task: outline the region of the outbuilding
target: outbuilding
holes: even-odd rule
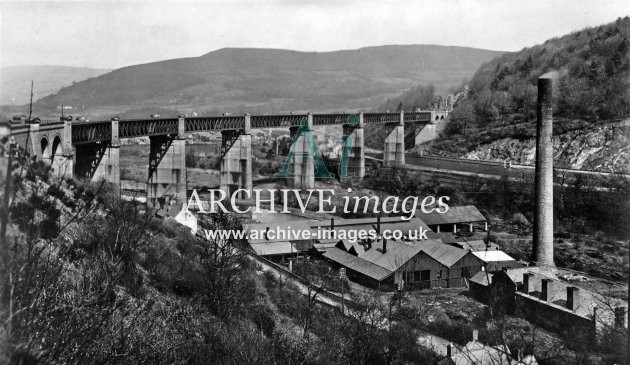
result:
[[[476,225],[482,225],[485,232],[488,229],[487,220],[479,210],[474,205],[470,205],[466,206],[451,206],[445,213],[440,213],[437,209],[433,209],[430,213],[425,213],[420,209],[416,210],[416,216],[428,225],[433,231],[438,233],[443,232],[451,232],[456,233],[460,228],[465,227],[468,231],[473,232]]]

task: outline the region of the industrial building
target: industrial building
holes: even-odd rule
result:
[[[519,313],[530,321],[541,325],[552,330],[562,331],[573,330],[580,333],[590,333],[596,338],[605,328],[616,327],[627,328],[627,311],[628,303],[623,300],[607,296],[587,290],[559,280],[552,275],[543,267],[524,267],[513,269],[504,269],[494,273],[486,272],[479,272],[470,279],[470,291],[474,298],[509,314]]]
[[[382,239],[375,243],[364,245],[357,243],[340,242],[334,247],[326,251],[323,255],[333,266],[345,268],[347,276],[355,281],[373,287],[392,287],[396,286],[415,289],[465,287],[466,279],[474,275],[483,268],[483,262],[469,251],[450,246],[440,241],[428,240],[409,242],[390,241]]]
[[[465,229],[472,233],[476,226],[483,227],[484,232],[488,230],[487,220],[479,210],[473,205],[467,206],[450,206],[446,212],[440,213],[436,208],[429,213],[425,213],[420,209],[416,210],[416,216],[428,225],[432,231],[437,233],[444,232],[449,232],[456,233],[460,229]]]

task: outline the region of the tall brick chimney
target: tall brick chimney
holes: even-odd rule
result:
[[[536,265],[555,269],[553,257],[553,143],[552,139],[553,129],[552,91],[553,83],[552,78],[544,75],[538,79],[537,131],[536,149],[535,184],[535,202],[533,244],[533,260]]]

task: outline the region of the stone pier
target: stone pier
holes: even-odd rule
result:
[[[343,152],[342,156],[349,156],[347,166],[347,171],[351,176],[347,178],[341,176],[342,180],[350,179],[351,180],[362,180],[365,175],[364,132],[364,120],[363,113],[359,113],[357,120],[348,120],[348,123],[343,125],[343,129],[344,137],[348,136],[350,140],[344,140]],[[354,116],[349,117],[353,118]]]
[[[171,200],[182,203],[186,200],[187,188],[186,186],[187,180],[185,160],[185,139],[184,132],[185,118],[179,118],[178,125],[178,134],[175,136],[160,136],[150,137],[149,177],[147,187],[147,207],[151,208],[155,207],[159,207]]]
[[[64,121],[63,132],[58,145],[53,150],[55,151],[52,157],[52,165],[55,175],[61,177],[72,177],[74,173],[74,168],[75,150],[72,144],[71,123],[70,121]],[[58,141],[53,139],[53,146]]]
[[[220,189],[226,192],[229,198],[232,193],[238,189],[245,189],[251,192],[253,188],[252,165],[252,147],[251,124],[251,115],[245,115],[245,128],[241,131],[222,131],[222,151],[223,157],[221,161]],[[248,196],[244,193],[240,193],[238,198],[244,199]]]
[[[389,167],[402,167],[405,163],[405,150],[404,141],[405,137],[404,124],[404,111],[400,111],[400,119],[398,123],[394,125],[390,124],[386,124],[386,128],[389,132],[385,139],[383,161],[384,166]]]
[[[309,144],[309,140],[312,136],[316,143],[315,137],[312,133],[313,125],[313,118],[312,113],[309,113],[307,117],[307,126],[290,127],[291,140],[293,141],[295,148],[292,163],[293,176],[290,186],[295,189],[305,190],[306,189],[313,189],[315,185],[315,177],[314,162]],[[296,136],[299,136],[296,142]]]

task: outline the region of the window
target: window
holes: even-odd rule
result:
[[[403,280],[407,283],[409,283],[413,281],[413,272],[403,272]]]
[[[423,270],[420,272],[421,280],[422,281],[430,281],[430,270]]]
[[[421,281],[420,272],[421,271],[414,271],[414,281]]]

